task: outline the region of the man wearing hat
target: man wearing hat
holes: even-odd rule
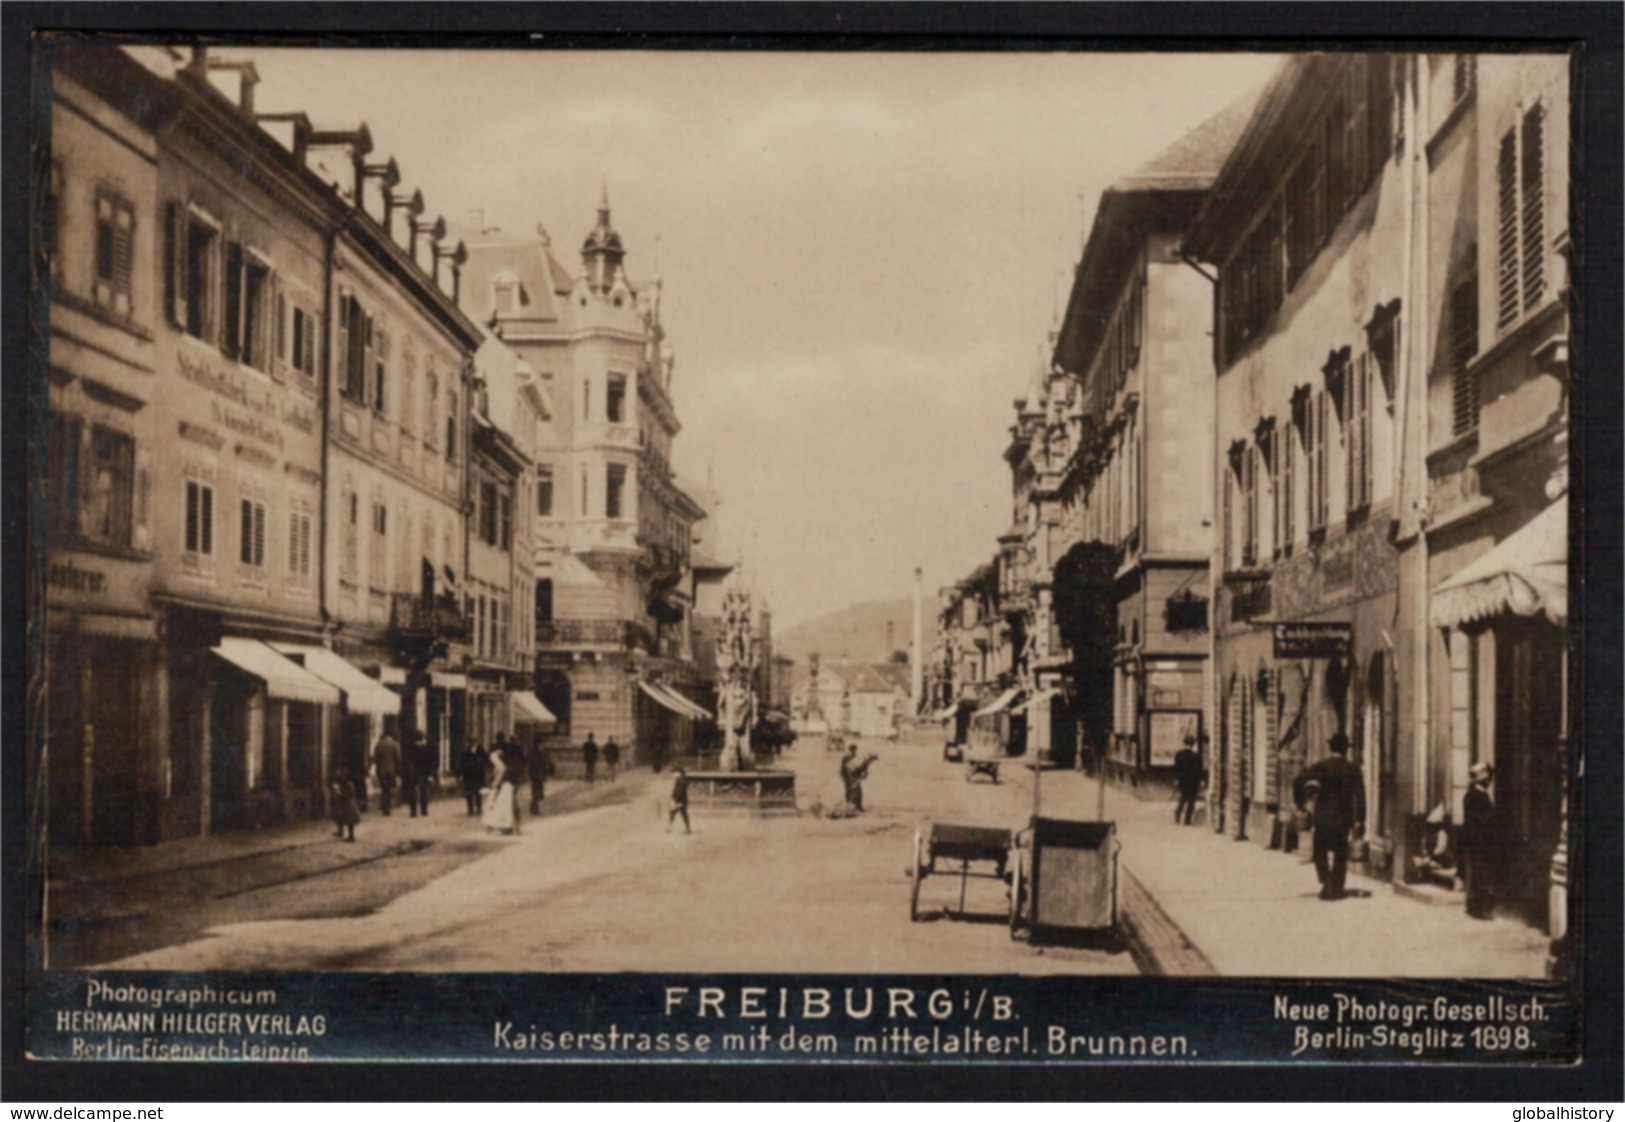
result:
[[[1496,804],[1489,790],[1495,772],[1490,764],[1481,761],[1472,765],[1469,771],[1470,786],[1464,796],[1462,824],[1457,836],[1458,862],[1466,893],[1466,909],[1469,916],[1479,919],[1491,919],[1493,911],[1493,853],[1496,842]]]
[[[1350,740],[1340,731],[1328,739],[1329,755],[1301,773],[1294,784],[1294,799],[1301,810],[1313,798],[1313,859],[1321,885],[1320,898],[1325,900],[1343,899],[1351,831],[1357,836],[1363,834],[1366,809],[1364,777],[1360,767],[1346,759]]]

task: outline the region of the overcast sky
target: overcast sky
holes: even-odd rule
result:
[[[408,187],[422,187],[430,213],[464,220],[473,208],[508,231],[547,226],[560,259],[575,268],[605,180],[634,283],[658,268],[665,281],[664,319],[677,356],[674,393],[684,427],[673,454],[678,471],[722,495],[719,519],[729,561],[740,558],[782,627],[856,601],[908,594],[916,564],[933,590],[989,559],[1011,518],[1009,473],[1002,460],[1015,397],[1024,393],[1099,192],[1272,73],[1276,59],[1259,55],[863,54],[234,50],[216,52],[257,60],[260,112],[305,109],[318,127],[371,126],[375,161],[394,155]]]

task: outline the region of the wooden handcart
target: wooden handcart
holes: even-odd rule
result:
[[[1000,766],[1002,761],[998,758],[978,757],[965,757],[966,770],[965,778],[968,783],[980,778],[985,778],[996,784],[1000,782]]]
[[[957,862],[961,885],[958,913],[964,914],[967,882],[972,878],[1005,880],[1012,847],[1012,830],[995,827],[941,823],[925,823],[915,833],[911,875],[910,919],[917,922],[920,916],[919,906],[921,885],[925,878],[937,872],[937,862]],[[972,870],[972,864],[991,865],[992,869]]]
[[[1024,929],[1031,934],[1060,931],[1091,931],[1115,929],[1117,921],[1117,860],[1120,847],[1113,821],[1079,821],[1034,817],[1029,827],[1013,837],[1010,886],[1010,932],[1013,939]]]

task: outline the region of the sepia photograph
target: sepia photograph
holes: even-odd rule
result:
[[[1570,341],[1576,322],[1577,56],[1566,43],[1078,50],[583,48],[538,35],[478,43],[58,33],[33,40],[30,229],[27,1052],[43,1060],[307,1061],[324,1059],[1564,1064],[1580,1057],[1584,968],[1579,649],[1570,614]]]

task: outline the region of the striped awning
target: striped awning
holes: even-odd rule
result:
[[[1058,694],[1058,690],[1051,688],[1040,690],[1011,709],[1011,714],[1019,714],[1027,711],[1032,707],[1047,702]]]
[[[1434,589],[1430,620],[1435,627],[1451,628],[1505,614],[1527,617],[1542,615],[1558,627],[1567,624],[1568,531],[1567,498],[1554,503],[1531,521]]]
[[[369,676],[334,652],[326,648],[288,643],[274,642],[267,645],[319,678],[343,690],[346,709],[351,713],[386,716],[399,714],[401,696]]]
[[[552,724],[558,722],[556,717],[531,691],[514,691],[510,696],[514,704],[516,719],[522,722],[538,724]]]
[[[658,704],[670,711],[689,719],[694,719],[695,715],[691,709],[681,704],[679,699],[657,685],[646,682],[640,681],[639,686],[642,691]]]
[[[1020,686],[1008,689],[994,701],[975,712],[972,717],[982,717],[996,714],[1007,709],[1021,692]]]
[[[316,676],[283,656],[262,641],[240,637],[225,637],[211,650],[218,656],[265,682],[268,696],[277,699],[315,704],[336,704],[342,699],[338,688]]]

